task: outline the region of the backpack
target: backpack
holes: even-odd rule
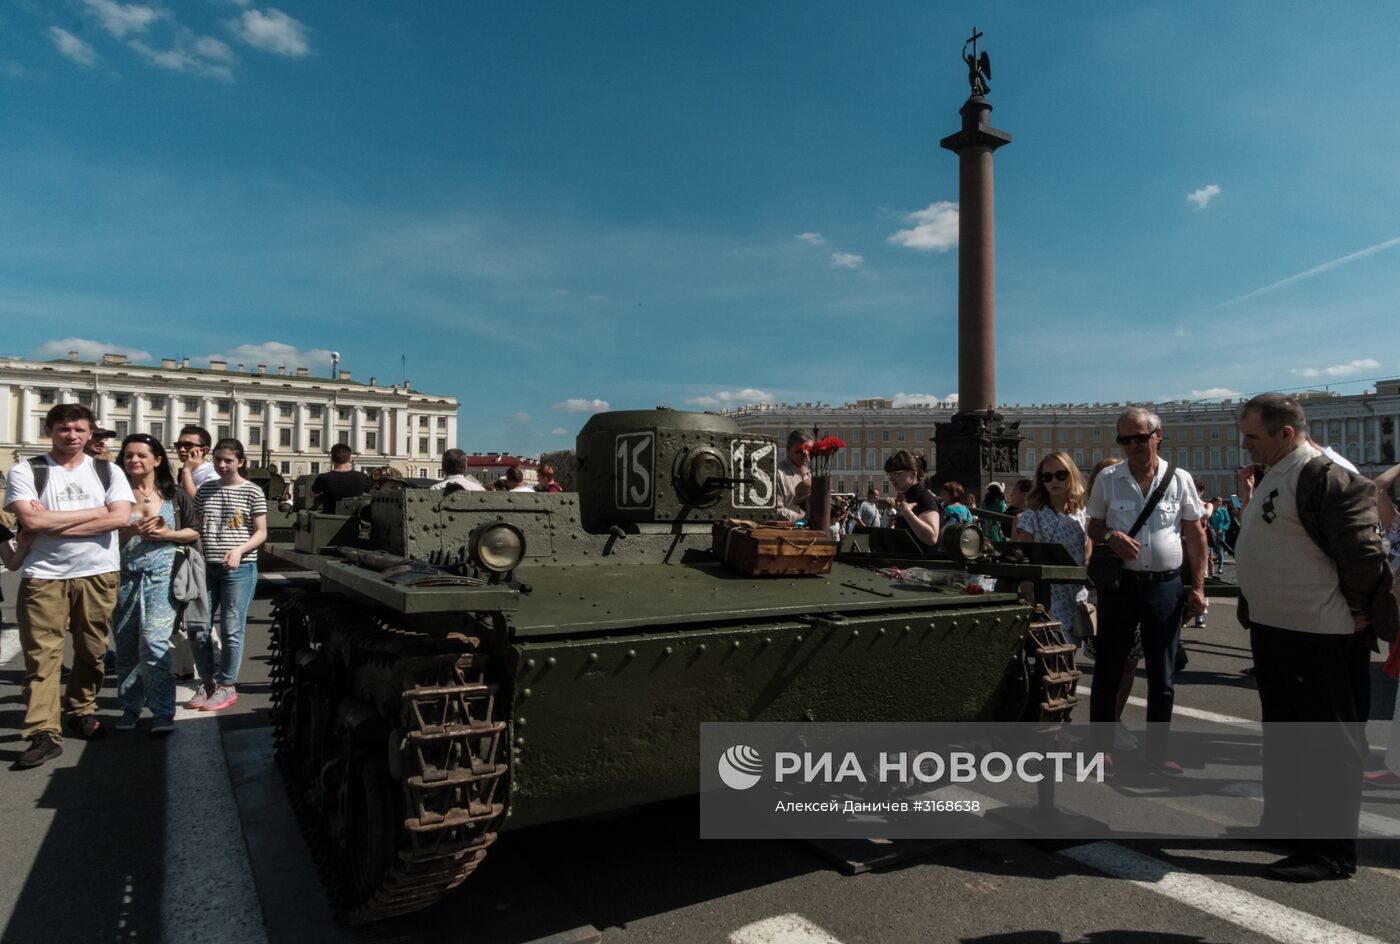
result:
[[[28,460],[33,472],[36,498],[42,496],[47,484],[49,473],[49,467],[45,456],[35,456]],[[104,460],[94,459],[95,470],[105,492],[111,485],[113,463]]]

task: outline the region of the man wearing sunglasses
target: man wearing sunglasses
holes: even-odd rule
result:
[[[1126,461],[1104,469],[1096,479],[1088,503],[1089,537],[1122,558],[1122,574],[1117,589],[1099,588],[1098,631],[1090,717],[1096,724],[1095,739],[1108,738],[1116,717],[1117,685],[1133,642],[1135,628],[1140,628],[1148,681],[1148,735],[1145,762],[1150,773],[1181,775],[1181,766],[1168,758],[1168,725],[1173,713],[1175,663],[1182,624],[1205,610],[1204,573],[1207,550],[1203,507],[1190,472],[1176,468],[1170,481],[1165,478],[1170,463],[1158,456],[1162,433],[1160,417],[1145,408],[1129,408],[1117,420],[1117,440]],[[1134,536],[1129,533],[1158,489],[1160,496]],[[1189,585],[1182,579],[1184,553]]]
[[[193,498],[199,487],[219,477],[208,457],[212,440],[210,433],[202,427],[190,425],[181,429],[174,446],[180,464],[177,470],[178,483],[188,496]]]

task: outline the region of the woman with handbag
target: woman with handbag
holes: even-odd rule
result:
[[[1017,520],[1012,540],[1018,542],[1058,543],[1063,546],[1078,565],[1083,566],[1092,547],[1086,533],[1087,520],[1085,510],[1086,492],[1077,468],[1066,452],[1053,452],[1043,457],[1038,466],[1026,509]],[[1088,600],[1088,589],[1072,584],[1052,584],[1050,588],[1050,614],[1068,632],[1072,626],[1077,607]],[[1032,584],[1028,580],[1021,585],[1022,596],[1032,603]]]
[[[123,439],[118,462],[127,475],[135,500],[131,525],[120,530],[120,583],[113,621],[117,660],[118,697],[123,714],[114,727],[121,732],[135,729],[143,707],[149,707],[154,716],[151,733],[158,736],[172,732],[177,692],[171,666],[170,639],[178,607],[172,593],[172,579],[178,545],[194,543],[199,537],[190,500],[175,482],[162,444],[147,434],[134,434]]]

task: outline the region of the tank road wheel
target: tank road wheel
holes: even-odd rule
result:
[[[341,704],[333,737],[336,753],[326,766],[323,781],[326,791],[326,836],[333,848],[333,900],[335,911],[343,917],[383,888],[395,861],[395,845],[402,814],[394,802],[400,789],[390,776],[383,744],[384,726],[368,705],[347,701]]]
[[[311,596],[303,591],[292,591],[278,596],[274,604],[272,629],[269,638],[271,702],[276,752],[280,763],[288,751],[286,740],[287,728],[287,714],[290,710],[289,691],[293,683],[294,659],[299,650],[309,645],[306,610]]]

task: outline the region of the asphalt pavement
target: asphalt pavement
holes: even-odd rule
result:
[[[777,944],[943,941],[1049,944],[1060,942],[1400,942],[1400,842],[1362,840],[1362,868],[1352,880],[1283,887],[1259,874],[1277,852],[1226,841],[1051,843],[987,840],[958,845],[862,874],[847,875],[814,845],[792,841],[701,841],[696,799],[657,804],[623,814],[503,833],[480,870],[451,897],[428,911],[365,928],[346,929],[333,922],[271,763],[266,651],[269,603],[258,599],[250,616],[247,655],[236,707],[213,717],[183,712],[170,739],[151,739],[146,727],[91,744],[68,739],[63,756],[34,772],[0,770],[0,942],[315,941],[629,942]],[[1258,717],[1247,642],[1229,602],[1216,600],[1205,628],[1185,630],[1190,663],[1178,680],[1177,709],[1213,719]],[[19,666],[0,666],[0,763],[7,767],[21,751]],[[1400,820],[1400,793],[1369,792],[1366,807],[1375,815]],[[114,721],[117,709],[109,686],[100,700],[102,714]],[[6,617],[12,618],[14,578],[6,574]],[[1141,699],[1133,699],[1127,717],[1141,719]]]

